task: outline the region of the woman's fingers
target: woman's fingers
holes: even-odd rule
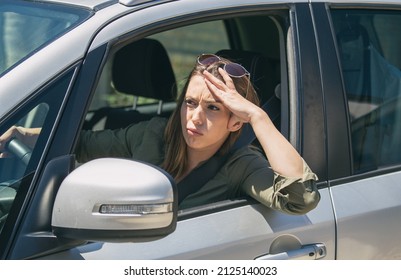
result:
[[[205,70],[203,73],[206,79],[212,83],[217,88],[220,90],[227,91],[236,91],[235,86],[232,80],[228,74],[222,69],[220,67],[219,71],[222,76],[224,81],[222,81],[216,77],[212,75],[212,74]]]
[[[221,68],[218,69],[219,72],[222,76],[224,80],[225,84],[228,88],[232,90],[236,90],[235,87],[234,83],[232,79],[228,74],[226,71]]]
[[[226,72],[222,69],[218,71],[220,71],[225,82],[218,79],[208,72],[204,73],[205,78],[205,82],[208,88],[213,95],[215,99],[220,101],[239,119],[243,122],[249,122],[249,112],[247,111],[252,111],[252,108],[249,106],[255,106],[247,100],[236,91],[235,86],[232,80]]]
[[[8,141],[12,139],[14,136],[14,135],[16,128],[17,127],[13,126],[7,130],[4,134],[0,135],[0,152],[5,152],[5,147]]]
[[[223,69],[219,68],[219,71],[222,76],[224,80],[224,82],[217,78],[207,71],[206,70],[204,71],[205,81],[207,84],[212,93],[212,94],[217,95],[217,97],[221,98],[226,94],[232,95],[233,94],[237,94],[239,95],[232,80],[228,74]]]

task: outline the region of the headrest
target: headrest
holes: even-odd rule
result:
[[[216,54],[220,56],[228,59],[232,61],[240,64],[248,70],[250,74],[251,81],[255,88],[261,100],[262,104],[267,100],[268,100],[270,96],[274,94],[274,89],[277,84],[274,80],[273,66],[271,62],[261,54],[257,52],[238,50],[219,50]]]
[[[164,101],[169,101],[174,100],[177,90],[175,76],[169,58],[165,49],[157,40],[145,38],[127,45],[121,49],[115,54],[112,69],[112,76],[114,87],[119,91],[126,94],[151,98]]]

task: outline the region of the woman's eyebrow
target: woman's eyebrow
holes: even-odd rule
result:
[[[202,100],[204,101],[204,102],[208,104],[213,103],[223,103],[219,100],[211,99]]]
[[[219,100],[217,100],[211,97],[209,98],[202,99],[202,102],[207,104],[214,103],[223,103]],[[198,97],[192,96],[189,94],[190,95],[186,95],[184,100],[189,100],[187,99],[194,100],[198,100]]]

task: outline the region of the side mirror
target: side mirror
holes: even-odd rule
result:
[[[91,161],[82,165],[69,174],[62,183],[57,194],[53,208],[52,225],[54,233],[59,237],[96,241],[106,241],[117,242],[153,239],[166,236],[174,231],[176,227],[178,207],[176,185],[169,174],[155,166],[126,159],[103,158]]]

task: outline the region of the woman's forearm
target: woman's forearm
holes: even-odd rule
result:
[[[267,157],[271,167],[274,171],[283,176],[290,177],[300,177],[303,173],[303,160],[297,151],[277,129],[272,122],[267,114],[261,109],[254,111],[251,117],[250,122],[257,138],[263,149]]]

